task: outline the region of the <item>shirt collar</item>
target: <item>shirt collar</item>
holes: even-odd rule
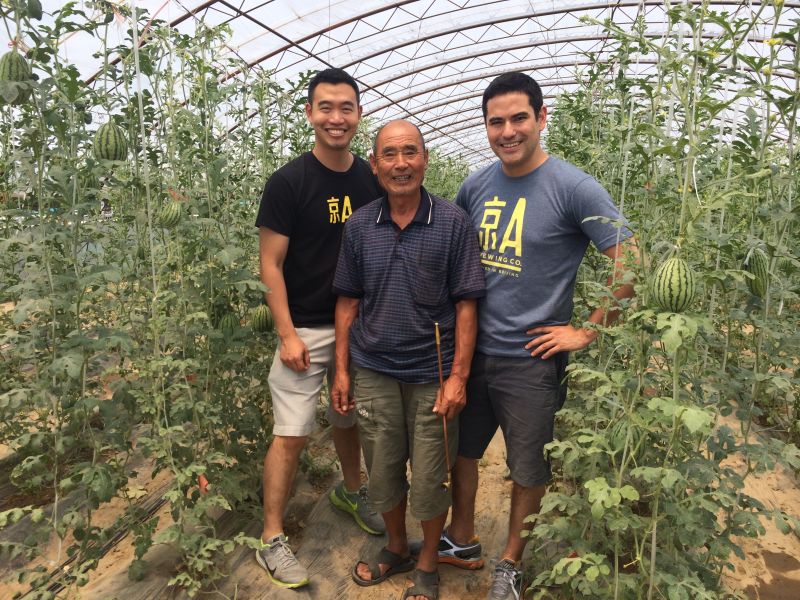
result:
[[[430,224],[432,220],[433,203],[432,198],[425,188],[422,185],[420,190],[421,196],[421,201],[412,222],[422,224]],[[376,221],[376,224],[391,222],[390,209],[388,201],[388,196],[382,196],[380,208]]]

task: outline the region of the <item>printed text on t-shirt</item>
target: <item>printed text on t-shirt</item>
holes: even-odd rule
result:
[[[327,199],[330,223],[344,223],[352,214],[352,208],[349,196],[345,195],[343,201],[336,197],[331,197]]]
[[[481,247],[481,262],[488,271],[511,275],[522,271],[522,250],[524,221],[526,205],[526,198],[521,197],[513,204],[496,196],[484,202],[484,207],[479,229],[479,239]]]

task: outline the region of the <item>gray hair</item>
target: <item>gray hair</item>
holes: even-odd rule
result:
[[[387,122],[380,127],[376,133],[373,141],[372,150],[373,156],[377,156],[377,146],[378,138],[383,129],[388,126],[394,123],[402,122],[407,123],[413,126],[416,130],[422,143],[422,151],[426,151],[426,147],[424,139],[420,129],[417,125],[411,122],[404,119],[398,119]]]

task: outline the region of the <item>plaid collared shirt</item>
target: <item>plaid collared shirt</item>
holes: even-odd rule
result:
[[[383,197],[357,210],[346,223],[333,288],[335,294],[360,299],[358,316],[350,328],[350,350],[353,363],[408,383],[428,383],[438,380],[434,322],[439,322],[445,377],[449,375],[454,353],[455,302],[465,299],[482,297],[485,293],[483,270],[480,264],[477,234],[464,211],[447,201],[431,195],[422,187],[420,205],[411,223],[402,230],[392,221],[387,197]]]

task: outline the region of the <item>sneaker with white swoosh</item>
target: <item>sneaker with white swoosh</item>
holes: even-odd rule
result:
[[[309,584],[309,578],[307,570],[299,562],[288,545],[288,538],[282,533],[262,543],[262,547],[256,551],[256,561],[267,571],[272,582],[281,587],[288,588],[296,588]]]

